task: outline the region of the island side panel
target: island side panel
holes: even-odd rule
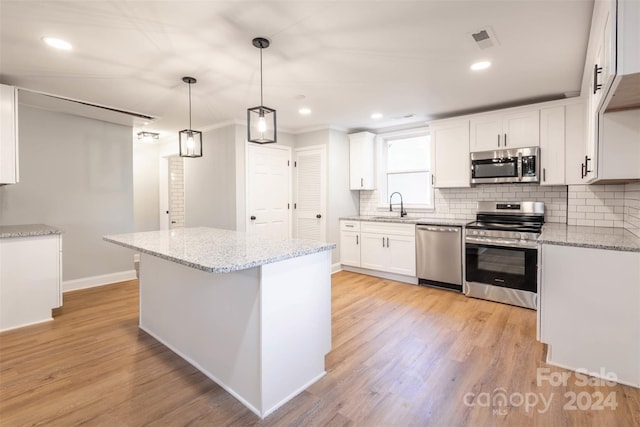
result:
[[[263,418],[313,383],[325,374],[325,356],[331,349],[331,250],[316,253],[261,266],[261,303],[262,395]]]
[[[257,415],[261,415],[260,404],[259,347],[259,270],[255,268],[224,274],[208,273],[143,253],[140,264],[140,327],[171,349],[232,394]]]

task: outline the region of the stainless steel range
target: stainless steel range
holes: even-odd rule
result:
[[[537,310],[538,254],[537,237],[539,237],[544,220],[544,202],[487,202],[478,202],[476,221],[466,225],[465,237],[465,292],[467,296],[495,301]]]

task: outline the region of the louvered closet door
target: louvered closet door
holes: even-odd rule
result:
[[[326,241],[326,147],[311,147],[296,150],[294,167],[295,175],[295,195],[294,200],[295,206],[294,215],[294,237],[304,239]]]

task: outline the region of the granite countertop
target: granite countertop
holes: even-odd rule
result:
[[[42,224],[27,224],[23,225],[4,225],[0,226],[0,238],[12,238],[29,237],[50,235],[57,234],[62,234],[62,230],[54,227]]]
[[[468,219],[459,219],[437,218],[423,218],[407,217],[401,218],[399,216],[359,216],[341,217],[340,220],[366,221],[375,222],[389,222],[394,223],[417,224],[443,225],[452,226],[464,226],[472,221]]]
[[[270,239],[241,232],[204,227],[197,227],[104,236],[103,240],[207,272],[224,273],[252,268],[262,265],[333,249],[336,244],[298,239]]]
[[[538,241],[539,243],[566,246],[570,246],[625,251],[640,252],[640,238],[629,231],[621,228],[578,226],[569,226],[565,224],[555,223],[548,223],[543,226],[542,233]]]

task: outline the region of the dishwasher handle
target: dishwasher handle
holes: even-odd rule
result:
[[[461,227],[442,227],[428,226],[424,226],[418,225],[416,229],[422,231],[443,232],[459,232],[461,231]]]

